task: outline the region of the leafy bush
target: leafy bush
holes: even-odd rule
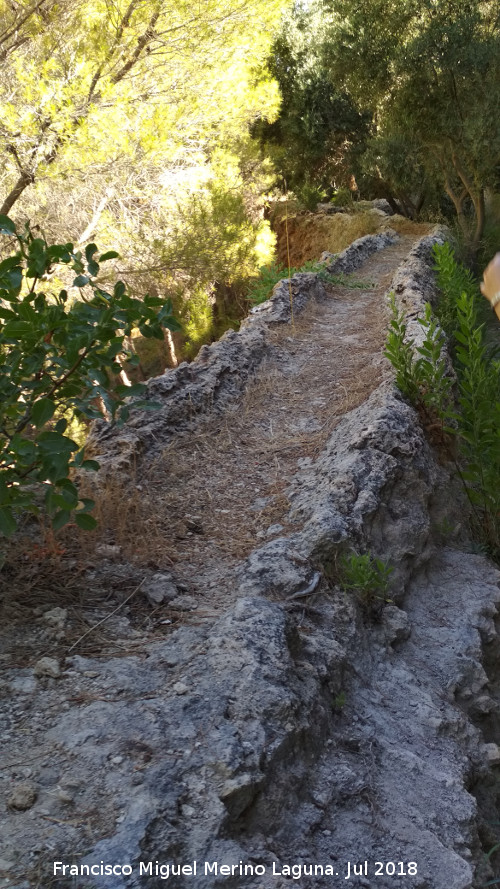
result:
[[[331,199],[331,203],[336,206],[344,208],[348,207],[352,207],[353,203],[353,199],[351,190],[348,187],[338,188],[337,190]]]
[[[390,576],[394,569],[384,561],[367,554],[350,553],[348,556],[344,556],[341,561],[341,584],[344,589],[359,594],[365,606],[372,606],[376,600],[383,602],[388,601],[389,585]]]
[[[402,393],[414,404],[422,407],[430,420],[438,418],[443,419],[449,411],[453,381],[449,376],[443,352],[444,340],[442,331],[433,316],[430,304],[426,304],[424,317],[418,321],[426,333],[421,347],[415,347],[412,341],[407,339],[407,331],[403,313],[398,312],[394,295],[391,293],[390,302],[392,314],[386,345],[385,354],[396,370],[396,384]]]
[[[456,362],[459,384],[457,421],[462,465],[461,474],[469,499],[473,507],[474,525],[493,556],[500,559],[500,360],[494,360],[486,347],[483,337],[483,326],[477,326],[477,313],[472,297],[463,292],[457,301]]]
[[[396,370],[396,383],[404,395],[430,420],[439,421],[443,432],[456,439],[458,454],[452,455],[472,508],[472,521],[476,535],[493,558],[500,559],[500,362],[498,353],[485,346],[483,325],[478,324],[477,286],[469,272],[457,264],[451,248],[446,244],[434,248],[441,298],[438,310],[448,331],[454,335],[453,360],[457,378],[456,398],[453,403],[452,382],[447,374],[442,351],[442,340],[439,328],[432,316],[430,306],[426,306],[425,317],[420,320],[426,334],[423,346],[417,349],[407,340],[404,316],[398,312],[392,296],[392,316],[385,353]]]
[[[129,295],[124,284],[118,281],[110,293],[99,284],[100,264],[118,256],[113,250],[100,255],[95,244],[88,244],[83,255],[70,243],[50,245],[41,237],[35,236],[28,225],[20,234],[10,217],[0,216],[0,233],[8,238],[7,249],[11,253],[0,264],[0,533],[8,537],[16,530],[20,511],[38,512],[42,501],[57,530],[73,518],[79,527],[90,530],[96,523],[89,513],[94,504],[90,500],[80,499],[76,483],[71,478],[75,469],[98,470],[98,463],[84,458],[84,450],[68,435],[70,420],[106,418],[119,422],[127,420],[131,407],[151,408],[155,405],[137,399],[145,390],[144,384],[111,386],[110,375],[121,373],[123,360],[136,364],[138,359],[124,349],[124,340],[136,326],[144,337],[163,339],[164,326],[174,331],[180,327],[173,317],[170,302],[147,296],[143,302]],[[73,298],[65,287],[54,287],[57,275],[65,272],[77,294]]]
[[[436,314],[452,345],[457,323],[457,300],[464,292],[473,299],[477,291],[477,285],[471,272],[462,265],[456,262],[454,251],[449,243],[445,241],[444,245],[434,244],[433,251],[435,262],[434,269],[437,273],[437,282],[440,293],[440,298],[436,308]]]
[[[322,188],[308,180],[306,180],[300,187],[296,188],[296,196],[298,201],[301,206],[311,212],[315,212],[319,203],[325,200],[327,196],[325,191]]]
[[[275,262],[268,265],[262,266],[259,270],[259,277],[253,280],[247,292],[247,299],[256,305],[260,304],[269,298],[275,285],[289,274],[288,269],[281,267]],[[296,270],[290,268],[290,274],[294,274]]]

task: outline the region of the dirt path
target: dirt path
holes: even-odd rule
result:
[[[286,491],[296,471],[317,456],[342,415],[363,402],[381,381],[385,364],[383,352],[388,320],[383,300],[393,273],[416,241],[410,237],[402,237],[397,244],[374,255],[351,277],[354,286],[329,286],[327,300],[309,305],[291,329],[288,325],[274,328],[272,357],[259,371],[254,382],[250,384],[242,402],[222,421],[210,416],[195,433],[175,440],[150,470],[144,485],[148,493],[151,534],[162,538],[164,550],[174,566],[175,575],[209,610],[234,596],[234,567],[258,544],[292,530]]]
[[[24,566],[25,597],[12,588],[0,653],[0,737],[3,759],[0,775],[0,889],[137,889],[164,881],[140,876],[137,861],[263,862],[269,878],[247,882],[250,889],[286,889],[290,881],[270,875],[275,863],[323,862],[343,880],[347,861],[413,862],[407,886],[468,888],[480,853],[474,805],[467,789],[483,756],[479,736],[455,701],[454,689],[471,702],[480,687],[485,714],[498,712],[482,691],[488,681],[481,664],[481,628],[489,642],[496,638],[493,620],[498,602],[498,574],[482,559],[451,550],[414,578],[404,602],[407,613],[389,605],[378,623],[371,624],[355,598],[327,581],[306,605],[301,587],[298,601],[275,602],[274,579],[259,593],[241,593],[236,572],[253,549],[284,536],[292,563],[314,521],[294,519],[288,495],[299,515],[300,500],[317,508],[331,533],[329,503],[340,522],[370,513],[369,496],[378,506],[370,535],[387,543],[384,555],[396,566],[425,563],[436,498],[445,479],[427,447],[410,408],[387,391],[365,403],[386,373],[382,352],[388,323],[383,298],[394,273],[415,242],[408,237],[370,257],[353,277],[374,286],[331,287],[319,303],[309,303],[294,325],[271,326],[268,358],[231,411],[207,416],[195,431],[176,436],[152,465],[148,449],[136,471],[135,491],[111,487],[101,507],[115,515],[115,529],[106,542],[72,553],[37,551]],[[193,596],[199,606],[190,613],[165,601],[153,608],[140,592],[143,579],[169,571],[179,592]],[[55,875],[54,863],[134,862],[134,868],[105,880]],[[301,889],[331,885],[331,879],[310,879],[306,871],[295,884]],[[388,869],[377,885],[392,889],[394,878]],[[205,875],[199,885],[211,889],[221,882]],[[282,571],[273,549],[270,577]],[[419,263],[411,281],[419,283],[426,265]],[[327,442],[342,416],[360,404]],[[340,484],[337,501],[328,481]]]
[[[108,614],[140,586],[145,570],[171,573],[181,594],[194,596],[199,604],[195,614],[174,613],[165,603],[151,613],[139,593],[117,613],[131,619],[138,638],[127,642],[126,650],[162,636],[180,623],[195,620],[211,620],[233,601],[237,592],[236,570],[255,547],[301,528],[293,522],[287,492],[296,473],[317,458],[340,417],[366,400],[380,382],[387,362],[382,355],[388,320],[383,299],[395,270],[419,238],[402,235],[396,244],[374,254],[351,276],[354,286],[330,286],[320,304],[311,300],[292,326],[283,323],[270,328],[270,354],[246,389],[244,397],[228,412],[210,414],[198,422],[196,430],[175,436],[159,458],[147,464],[147,452],[124,496],[120,474],[100,494],[97,508],[100,538],[70,528],[60,543],[48,537],[45,543],[22,542],[20,558],[5,579],[4,620],[9,629],[2,644],[7,656],[22,666],[47,653],[36,629],[40,608],[69,607],[67,631],[49,653],[65,657],[69,640],[73,643],[104,617],[106,622],[78,643],[78,653],[102,656],[123,646],[116,640],[116,621]],[[105,546],[119,547],[119,556],[106,558]]]

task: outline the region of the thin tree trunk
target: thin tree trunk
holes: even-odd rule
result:
[[[108,201],[113,193],[113,188],[108,188],[95,211],[89,223],[79,238],[77,243],[79,247],[86,242],[92,235],[99,222],[101,216]]]
[[[12,207],[20,197],[28,186],[34,182],[35,178],[34,174],[26,172],[22,172],[15,185],[0,208],[0,215],[8,215]]]

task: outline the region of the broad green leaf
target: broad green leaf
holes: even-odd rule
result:
[[[86,470],[89,471],[98,471],[100,467],[100,465],[97,461],[91,460],[84,460],[81,465],[81,468]]]
[[[121,385],[117,386],[115,390],[117,394],[122,397],[134,397],[143,394],[147,389],[146,384],[142,383],[138,383],[131,386]]]
[[[79,449],[79,447],[75,442],[59,433],[55,431],[43,431],[37,438],[37,442],[41,450],[46,454],[51,454],[58,455],[62,453],[68,454]]]
[[[93,258],[94,254],[98,252],[98,249],[96,244],[95,243],[91,243],[86,246],[85,251],[85,256],[88,262]]]
[[[99,273],[100,268],[99,264],[95,261],[94,260],[90,260],[87,264],[87,268],[89,273],[92,277],[96,277]]]
[[[11,235],[16,233],[16,228],[15,224],[9,217],[4,215],[0,215],[0,234],[4,234]]]
[[[9,507],[2,507],[0,510],[0,533],[9,538],[14,533],[17,528],[17,524],[13,516],[12,509]],[[0,217],[0,226],[1,222],[2,217]]]
[[[35,402],[32,408],[31,417],[33,424],[38,428],[44,426],[53,416],[56,409],[56,404],[50,398],[42,398]]]
[[[86,512],[93,509],[95,506],[95,501],[91,499],[87,498],[80,498],[78,508],[78,512]],[[83,505],[80,509],[80,502]]]
[[[97,526],[97,522],[95,518],[90,515],[86,513],[81,513],[83,514],[76,513],[74,517],[76,523],[81,529],[89,531],[94,530]]]
[[[126,288],[125,284],[121,281],[119,281],[115,284],[113,292],[115,297],[116,298],[120,298],[124,296],[126,292]]]
[[[70,522],[71,518],[71,513],[66,510],[60,510],[54,517],[52,521],[52,525],[54,530],[58,530]]]
[[[89,282],[90,281],[89,277],[83,274],[81,274],[76,277],[73,282],[72,286],[80,288],[86,286]]]

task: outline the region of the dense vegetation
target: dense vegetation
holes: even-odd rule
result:
[[[419,320],[424,334],[422,345],[418,347],[409,339],[403,314],[398,311],[393,298],[393,315],[387,341],[386,354],[396,370],[396,382],[400,390],[419,409],[425,426],[438,446],[454,464],[470,503],[472,523],[477,539],[488,554],[500,562],[500,351],[485,339],[485,323],[479,323],[482,301],[477,284],[469,271],[457,262],[449,243],[434,247],[437,277],[441,298],[437,308],[440,326],[427,303],[425,316]],[[444,330],[448,335],[456,378],[451,375],[443,353]]]
[[[270,181],[268,165],[260,159],[247,130],[258,114],[274,117],[279,105],[278,89],[266,66],[273,32],[285,3],[281,0],[208,0],[194,5],[183,0],[64,0],[0,0],[0,212],[20,222],[28,218],[42,227],[48,241],[81,245],[92,240],[121,254],[114,271],[139,295],[149,292],[171,297],[184,323],[184,338],[175,340],[182,357],[186,338],[188,351],[209,332],[217,287],[251,275],[270,255],[272,240],[261,218],[259,200]]]
[[[282,175],[295,187],[315,186],[328,192],[343,185],[354,186],[353,175],[364,197],[385,197],[394,209],[414,219],[421,215],[454,217],[470,257],[474,258],[481,245],[486,223],[485,194],[491,197],[499,185],[500,133],[497,120],[500,95],[500,6],[497,0],[314,0],[289,12],[283,29],[275,43],[271,66],[284,96],[279,118],[273,123],[262,122],[257,129],[263,145],[270,150]]]
[[[175,0],[0,0],[0,215],[3,237],[0,249],[2,390],[4,397],[0,446],[7,487],[0,488],[0,531],[13,531],[16,506],[34,505],[24,488],[35,478],[48,482],[47,505],[62,524],[79,505],[76,489],[66,482],[76,450],[69,447],[68,417],[89,418],[102,411],[113,418],[123,410],[124,378],[134,385],[186,357],[244,316],[249,302],[266,297],[273,282],[289,272],[274,263],[274,239],[263,211],[267,197],[292,192],[302,205],[313,209],[320,197],[354,209],[353,198],[385,197],[393,209],[411,218],[455,220],[467,261],[488,257],[487,228],[500,238],[495,210],[500,173],[500,2],[493,0],[206,0],[201,5]],[[56,436],[65,461],[44,456],[50,436]],[[90,525],[86,512],[80,513],[80,525]],[[103,269],[95,257],[108,257]]]

